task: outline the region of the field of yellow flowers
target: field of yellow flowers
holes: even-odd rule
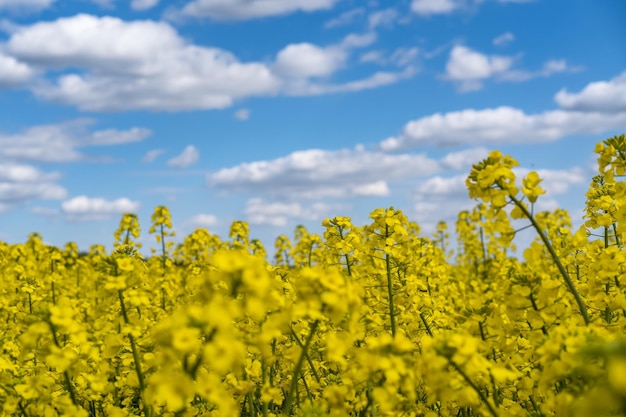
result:
[[[621,134],[596,145],[600,172],[592,179],[587,198],[584,227],[573,231],[566,211],[534,213],[533,205],[543,192],[539,176],[534,171],[518,182],[514,174],[515,160],[496,151],[473,167],[465,183],[477,204],[473,210],[460,213],[455,227],[458,240],[452,256],[447,227],[441,223],[435,236],[423,236],[418,225],[394,208],[374,210],[369,224],[358,228],[346,216],[325,220],[323,237],[298,227],[293,241],[282,235],[276,239],[276,255],[271,262],[259,241],[250,240],[246,222],[233,223],[228,241],[199,228],[174,247],[170,213],[166,207],[156,207],[149,232],[154,235],[160,249],[145,261],[136,250],[140,229],[136,215],[125,214],[115,235],[115,250],[108,255],[102,245],[93,245],[88,254],[80,254],[72,242],[63,249],[44,245],[40,236],[33,233],[25,244],[0,244],[0,339],[0,414],[26,417],[73,416],[373,416],[626,416],[626,182],[626,136]],[[520,260],[509,255],[515,232],[510,219],[524,219],[537,235]]]

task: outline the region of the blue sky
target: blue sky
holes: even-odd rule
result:
[[[578,219],[585,202],[584,194],[596,166],[592,150],[597,141],[626,131],[626,5],[622,0],[409,0],[389,1],[321,0],[0,0],[0,240],[22,243],[32,231],[41,232],[46,242],[57,245],[74,240],[85,251],[95,242],[110,246],[122,212],[131,211],[139,214],[145,247],[156,246],[147,234],[154,206],[168,205],[179,239],[201,226],[226,238],[232,220],[247,220],[253,237],[262,239],[271,254],[274,237],[283,233],[290,236],[298,223],[320,233],[323,218],[344,215],[363,225],[375,207],[399,207],[428,234],[439,220],[453,222],[459,210],[473,207],[463,183],[470,167],[495,148],[520,160],[519,175],[538,169],[548,193],[539,199],[537,209],[565,208]]]

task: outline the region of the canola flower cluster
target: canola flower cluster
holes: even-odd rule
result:
[[[8,416],[154,417],[159,416],[426,416],[626,416],[626,234],[626,183],[620,180],[626,172],[626,138],[623,134],[597,144],[599,168],[587,194],[584,226],[574,231],[566,211],[534,213],[533,205],[544,192],[537,172],[530,173],[518,183],[513,169],[518,162],[496,151],[473,167],[466,181],[471,197],[480,200],[473,210],[460,212],[456,224],[457,245],[453,252],[446,223],[440,223],[434,236],[423,236],[418,225],[394,208],[374,210],[369,225],[355,226],[347,216],[325,220],[323,237],[298,226],[293,240],[279,235],[271,263],[261,242],[250,239],[246,222],[234,222],[227,241],[200,227],[175,246],[169,209],[156,207],[149,231],[161,248],[145,261],[137,252],[140,225],[135,214],[125,214],[115,235],[115,250],[108,255],[103,245],[93,245],[88,254],[81,254],[72,242],[61,248],[46,246],[36,232],[23,244],[0,243],[0,339],[0,414]],[[511,219],[524,219],[538,235],[519,259],[509,255],[515,233]]]

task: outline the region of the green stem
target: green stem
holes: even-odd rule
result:
[[[388,253],[385,253],[385,261],[387,278],[387,282],[389,303],[390,317],[392,337],[395,337],[396,333],[396,326],[394,310],[395,310],[394,304],[393,293],[392,277],[391,272],[390,257]],[[385,224],[385,238],[389,238],[389,231],[388,226],[389,225]]]
[[[143,394],[145,390],[145,380],[143,372],[142,373],[140,358],[135,338],[132,333],[128,332],[128,336],[131,346],[131,350],[133,355],[133,359],[138,380],[143,406],[144,417],[148,417],[151,415],[150,408],[147,404],[144,398]],[[129,320],[125,304],[122,290],[118,290],[118,296],[122,312],[122,314],[125,324],[129,325]]]
[[[561,262],[552,245],[543,231],[535,219],[522,202],[513,196],[509,196],[511,199],[520,209],[530,221],[535,229],[548,250],[559,271],[564,279],[569,290],[573,295],[586,325],[590,325],[590,321],[586,307],[580,295],[576,289],[569,275]]]
[[[488,400],[488,399],[484,394],[479,388],[459,366],[450,358],[447,359],[452,366],[462,377],[479,396],[482,401],[487,407],[490,413],[494,417],[498,417],[498,414],[496,410],[493,406]]]
[[[298,377],[301,371],[302,366],[307,352],[309,348],[316,331],[319,325],[319,320],[315,320],[311,325],[310,332],[308,336],[299,358],[293,371],[291,382],[289,389],[287,398],[285,400],[285,406],[282,414],[287,416],[291,415],[296,388],[298,384]]]
[[[292,328],[291,331],[292,335],[305,354],[306,359],[317,382],[321,384],[321,380],[316,370],[308,352],[304,348],[304,346],[302,342]]]
[[[166,249],[165,240],[164,229],[163,224],[160,224],[161,243],[162,245],[162,265],[164,270],[165,270],[166,262]]]
[[[431,329],[423,313],[420,312],[420,317],[422,321],[425,326],[427,332],[429,336],[433,337],[433,334]]]

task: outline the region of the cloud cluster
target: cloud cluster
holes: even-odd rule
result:
[[[497,145],[527,143],[542,143],[557,140],[570,135],[581,134],[597,134],[614,129],[621,128],[626,125],[626,102],[621,93],[626,93],[626,72],[610,80],[590,83],[579,93],[570,93],[562,89],[555,96],[556,101],[563,109],[545,111],[540,113],[528,114],[522,110],[506,106],[478,110],[470,109],[430,115],[408,122],[398,136],[387,138],[380,143],[381,149],[388,152],[401,151],[426,145],[442,147],[476,145]]]
[[[289,44],[277,52],[273,62],[242,62],[233,54],[220,48],[196,45],[185,39],[167,22],[146,20],[125,21],[117,17],[80,14],[21,26],[12,26],[9,38],[0,50],[0,87],[24,85],[25,81],[35,94],[46,100],[73,106],[90,111],[120,111],[134,109],[178,111],[196,109],[220,109],[232,106],[235,100],[251,97],[282,95],[308,95],[355,91],[393,83],[414,74],[414,69],[406,67],[397,72],[378,72],[365,77],[337,84],[330,79],[345,66],[354,49],[368,46],[377,40],[375,33],[350,34],[338,43],[322,46],[304,42]],[[275,6],[288,11],[296,7],[312,7],[313,2],[309,0],[299,6],[294,2],[227,2],[221,1],[193,2],[186,5],[213,11],[243,10],[254,14],[255,7],[263,9]],[[375,24],[382,24],[390,18],[380,15]],[[333,3],[326,0],[313,0],[320,2]]]
[[[17,133],[8,134],[0,132],[0,207],[4,210],[13,209],[24,203],[39,200],[57,200],[66,198],[68,193],[66,189],[57,183],[61,180],[61,175],[55,172],[44,173],[34,166],[27,164],[46,163],[59,163],[95,160],[81,149],[97,146],[105,146],[118,145],[140,141],[152,134],[148,129],[136,127],[127,130],[109,129],[93,131],[89,129],[95,122],[91,119],[78,119],[58,124],[34,126]]]
[[[25,202],[35,200],[59,200],[64,198],[68,195],[66,189],[56,183],[60,178],[60,174],[56,172],[45,173],[32,166],[9,162],[0,162],[0,212],[13,209]]]
[[[422,155],[400,154],[396,155],[367,151],[360,149],[344,149],[335,151],[315,149],[294,152],[284,157],[268,161],[256,161],[222,169],[209,175],[207,181],[210,186],[231,192],[261,192],[265,195],[304,198],[385,196],[391,193],[386,181],[414,176],[428,176],[440,170],[439,162]]]
[[[101,198],[92,198],[82,195],[70,199],[61,203],[61,209],[70,221],[86,221],[107,219],[113,216],[122,214],[128,212],[134,213],[138,210],[140,203],[136,201],[132,201],[127,198],[120,198],[113,200],[108,200]]]
[[[34,126],[26,129],[21,132],[12,134],[0,133],[0,160],[4,159],[14,161],[45,162],[69,162],[89,159],[88,155],[81,152],[80,148],[111,145],[117,145],[141,141],[150,135],[151,131],[145,128],[136,127],[126,130],[111,129],[92,131],[88,128],[96,122],[92,119],[83,118],[57,124]]]

